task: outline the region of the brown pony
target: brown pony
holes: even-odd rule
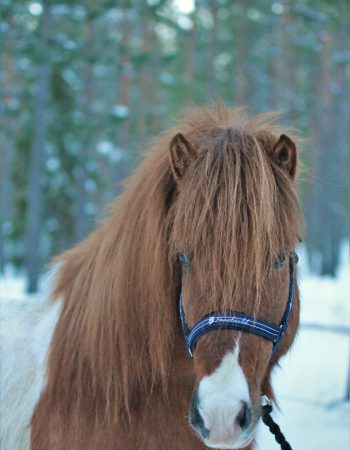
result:
[[[295,186],[297,151],[294,137],[287,137],[281,129],[271,123],[272,115],[264,115],[250,120],[241,112],[218,105],[211,108],[193,110],[182,115],[176,127],[162,134],[154,143],[140,167],[126,182],[124,193],[117,200],[108,219],[82,243],[59,257],[59,267],[52,299],[62,303],[61,312],[52,338],[48,360],[46,384],[31,420],[31,450],[113,450],[117,449],[178,450],[214,448],[251,448],[255,427],[261,415],[260,394],[272,395],[270,380],[271,369],[290,347],[298,326],[299,304],[297,285],[289,327],[276,354],[270,359],[272,343],[260,337],[237,331],[212,331],[199,339],[192,361],[187,354],[178,311],[178,301],[181,288],[187,321],[190,327],[210,311],[240,311],[277,324],[281,321],[288,297],[289,269],[283,262],[293,250],[301,231],[301,217]],[[187,255],[181,267],[179,254]]]

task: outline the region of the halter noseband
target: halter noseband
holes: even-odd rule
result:
[[[292,308],[294,296],[294,283],[295,261],[295,253],[290,258],[289,267],[290,265],[290,279],[288,299],[286,308],[280,325],[275,324],[254,318],[244,313],[238,312],[223,314],[219,312],[213,312],[204,317],[196,323],[191,330],[187,327],[181,292],[179,303],[182,328],[185,339],[188,352],[191,358],[193,358],[193,351],[199,338],[203,335],[212,330],[225,329],[244,331],[269,340],[273,342],[273,347],[271,356],[273,356],[279,345],[283,336],[287,329]]]

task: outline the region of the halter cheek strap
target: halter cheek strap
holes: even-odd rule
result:
[[[204,317],[195,324],[191,330],[187,326],[182,298],[182,294],[180,294],[179,306],[182,328],[186,343],[186,346],[190,356],[193,357],[193,352],[199,338],[208,332],[220,329],[229,329],[247,332],[274,342],[271,356],[275,353],[280,343],[283,336],[287,329],[292,308],[294,296],[294,283],[295,261],[294,255],[290,258],[290,279],[288,299],[285,311],[280,325],[278,325],[255,318],[240,312],[235,312],[224,314],[217,312],[211,313]]]

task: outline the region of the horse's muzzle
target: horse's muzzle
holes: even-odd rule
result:
[[[215,414],[209,414],[200,408],[198,396],[198,391],[196,389],[192,398],[190,412],[190,422],[193,427],[207,446],[214,448],[233,449],[240,448],[242,443],[246,440],[246,434],[252,422],[252,416],[251,409],[248,403],[244,401],[240,401],[230,409],[222,409]]]

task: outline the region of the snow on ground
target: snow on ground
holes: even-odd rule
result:
[[[29,296],[25,292],[25,280],[24,276],[20,273],[15,271],[12,267],[6,267],[4,275],[0,277],[0,298],[22,299]]]
[[[301,328],[292,350],[281,362],[281,367],[275,370],[273,381],[280,411],[275,410],[273,415],[294,450],[343,450],[350,449],[350,403],[342,401],[345,394],[349,361],[350,293],[350,272],[349,249],[344,246],[341,266],[336,279],[326,277],[322,278],[311,275],[305,263],[306,257],[300,251],[299,284],[301,292]],[[25,279],[8,269],[0,280],[0,297],[24,298]],[[261,424],[258,431],[256,450],[278,450],[279,446],[265,426]]]
[[[274,383],[276,395],[281,411],[275,411],[274,417],[294,450],[339,450],[350,449],[350,412],[349,403],[340,402],[345,392],[349,353],[349,341],[348,337],[325,332],[306,330],[300,332],[299,337],[291,353],[284,358],[280,369],[277,369],[274,378]],[[259,428],[257,449],[262,450],[279,449],[273,437],[262,423]]]
[[[294,346],[281,362],[281,367],[275,370],[273,381],[280,411],[275,411],[273,415],[294,450],[350,450],[350,403],[341,401],[344,397],[350,361],[349,329],[350,321],[350,272],[349,249],[344,246],[341,266],[336,279],[326,277],[322,278],[311,275],[305,263],[306,257],[300,257],[299,282],[301,294],[301,327]],[[266,426],[261,423],[258,433],[256,450],[278,450],[279,446]],[[318,329],[309,324],[325,325],[324,329]]]

